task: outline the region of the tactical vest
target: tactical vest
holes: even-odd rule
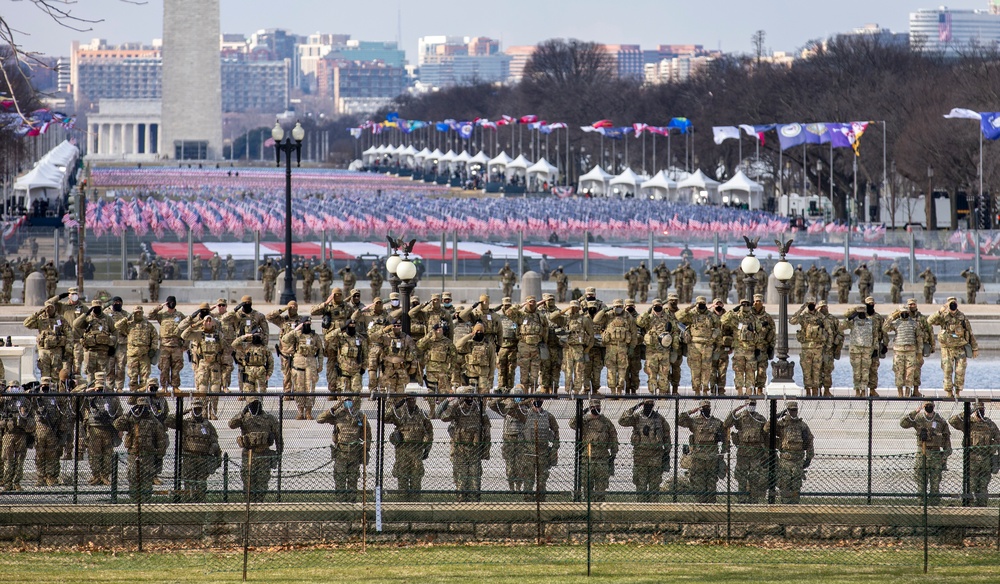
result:
[[[212,435],[208,422],[204,421],[198,422],[192,419],[184,423],[182,446],[184,452],[199,455],[207,455],[211,453],[213,442]]]
[[[453,406],[455,418],[449,425],[449,433],[456,444],[468,445],[477,444],[481,441],[482,420],[478,405],[474,404],[470,406],[463,404],[457,404]],[[461,408],[470,407],[472,410],[466,413]]]
[[[762,416],[758,416],[751,413],[746,413],[738,417],[739,441],[740,445],[763,445],[765,440],[764,427],[766,421]]]
[[[398,429],[404,441],[408,443],[420,443],[424,441],[425,437],[425,428],[424,421],[426,417],[422,411],[418,409],[414,414],[406,411],[401,415],[396,414],[399,421]]]
[[[245,360],[246,366],[259,367],[265,367],[267,364],[268,349],[264,346],[252,345],[247,349]]]
[[[488,366],[490,362],[490,357],[489,350],[485,342],[473,342],[472,350],[466,355],[465,359],[467,364],[477,366]]]
[[[806,429],[804,424],[801,419],[791,420],[791,418],[782,430],[780,449],[785,452],[802,452],[805,448],[805,443]]]
[[[181,347],[184,342],[180,339],[179,330],[180,322],[184,316],[179,313],[171,315],[163,314],[164,318],[160,319],[160,338],[164,347]]]
[[[360,413],[356,416],[342,410],[337,413],[336,422],[337,435],[336,440],[339,445],[358,445],[362,444],[364,437],[364,418]]]
[[[606,327],[602,337],[604,341],[607,345],[621,345],[627,343],[629,329],[627,320],[623,317],[619,316],[611,320]]]
[[[271,430],[271,424],[268,416],[263,415],[244,417],[241,430],[242,434],[237,439],[238,445],[242,448],[249,450],[259,450],[266,449],[275,443],[275,438]]]
[[[550,425],[549,414],[546,410],[537,411],[533,408],[528,408],[521,434],[522,441],[526,443],[534,443],[536,438],[536,431],[539,444],[544,447],[548,447],[549,442],[553,440],[554,435]],[[527,445],[529,452],[531,449],[531,444]]]
[[[307,358],[312,358],[317,356],[320,348],[317,342],[317,337],[314,333],[309,335],[303,334],[299,336],[297,347],[297,354]]]
[[[543,329],[541,322],[541,315],[538,311],[528,314],[524,314],[518,332],[520,340],[529,345],[537,345],[543,341],[542,335]]]
[[[917,343],[917,321],[911,317],[906,319],[897,319],[895,329],[896,334],[893,347],[897,349],[909,346],[915,346]]]
[[[651,416],[646,416],[640,413],[636,414],[636,420],[632,431],[631,442],[634,447],[643,448],[654,448],[659,450],[663,448],[663,433],[664,429],[662,417],[654,412]]]
[[[517,324],[510,319],[503,317],[501,325],[501,347],[510,348],[517,345],[518,333],[518,329]]]
[[[200,349],[200,358],[209,363],[216,362],[221,351],[221,339],[219,333],[203,333],[202,338],[199,345]]]
[[[148,417],[133,419],[132,424],[125,436],[123,442],[128,452],[134,455],[142,455],[156,452],[156,435],[160,433],[161,429],[160,424],[154,418]]]
[[[92,349],[103,346],[108,347],[113,346],[110,328],[105,320],[100,319],[88,323],[86,331],[83,338],[83,346],[87,349]]]
[[[508,413],[508,414],[504,416],[504,422],[503,433],[506,438],[514,438],[520,436],[524,426],[524,423],[516,417]],[[520,404],[514,404],[512,408],[521,408]]]
[[[851,328],[850,343],[850,347],[855,348],[874,348],[874,336],[873,323],[872,319],[866,319],[863,321],[855,320]]]

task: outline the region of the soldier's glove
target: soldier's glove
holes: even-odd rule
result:
[[[615,474],[615,457],[614,459],[613,457],[609,459],[608,464],[609,470],[609,475],[612,476]]]
[[[759,349],[755,349],[754,352],[754,356],[755,360],[759,359],[761,352]]]
[[[873,350],[871,356],[873,359],[877,358],[878,354],[878,352],[877,350]]]
[[[991,456],[991,474],[997,474],[1000,470],[1000,455],[995,454]]]
[[[58,299],[61,300],[68,298],[70,294],[68,292],[64,292],[58,295]]]
[[[770,362],[774,357],[774,349],[770,347],[767,351],[767,358]]]
[[[482,302],[478,301],[472,305],[472,309],[476,309],[477,308],[482,304],[480,303]]]
[[[804,461],[803,464],[803,469],[807,469],[810,465],[813,457],[807,456]]]
[[[405,398],[401,398],[395,402],[395,407],[398,407],[396,408],[402,407],[405,403]]]
[[[932,352],[932,351],[929,345],[924,345],[922,349],[922,354],[924,357],[928,357]]]

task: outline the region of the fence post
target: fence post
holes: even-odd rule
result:
[[[137,547],[140,554],[143,550],[143,536],[142,507],[143,492],[136,488],[133,492],[139,493],[137,498],[136,496],[137,516]],[[141,462],[137,456],[136,464],[137,468],[136,475],[137,480],[142,472],[138,469],[142,468]]]
[[[578,397],[574,397],[575,405],[575,417],[576,421],[575,440],[574,473],[574,501],[579,501],[582,494],[581,475],[581,468],[583,452],[581,448],[582,440],[582,398]],[[589,476],[589,468],[588,470],[588,478]]]
[[[277,452],[278,461],[277,468],[277,479],[276,498],[277,502],[281,502],[282,498],[282,480],[283,458],[283,448]],[[284,394],[279,398],[278,419],[279,435],[281,439],[281,444],[284,444],[283,426],[284,398]]]
[[[586,491],[587,503],[587,575],[589,578],[591,574],[592,542],[592,480],[591,476],[592,458],[592,446],[588,443],[587,450],[588,463],[587,468],[587,487]]]
[[[731,495],[732,491],[731,486],[732,477],[731,456],[731,448],[726,450],[727,468],[727,490],[726,503],[727,511],[726,540],[728,546],[731,540],[731,522],[732,518],[731,511]]]
[[[776,445],[777,415],[777,402],[776,398],[770,398],[770,414],[768,444],[768,500],[768,504],[774,504],[775,500],[776,478]]]
[[[118,481],[119,475],[118,468],[120,461],[118,452],[113,452],[111,474],[111,504],[117,504],[118,500]]]
[[[922,462],[921,484],[921,488],[923,503],[923,550],[924,554],[923,563],[923,574],[928,572],[929,549],[928,506],[928,489],[927,474],[928,468],[925,442],[924,446]]]
[[[868,404],[868,442],[867,465],[867,504],[872,505],[872,484],[873,462],[873,403],[869,395]]]
[[[226,503],[229,501],[229,457],[228,452],[224,452],[222,457],[223,483],[223,502]]]
[[[962,442],[963,450],[963,475],[962,486],[963,492],[961,506],[966,507],[972,505],[973,494],[971,492],[971,450],[972,446],[970,433],[971,417],[971,401],[965,401],[963,407],[964,414],[963,423],[963,438]]]
[[[181,483],[182,451],[183,433],[183,397],[179,394],[176,399],[175,410],[176,419],[175,448],[174,479],[174,491],[173,502],[176,503],[180,501]]]
[[[376,433],[376,462],[375,493],[377,513],[380,517],[380,510],[384,480],[384,426],[385,402],[386,396],[382,394],[378,394],[376,398],[376,422],[377,426]]]
[[[81,396],[73,396],[74,426],[73,453],[72,457],[73,467],[73,503],[78,504],[79,486],[79,466],[80,426],[82,400]]]
[[[674,431],[673,444],[674,452],[672,494],[672,502],[676,503],[678,500],[677,486],[678,482],[678,472],[679,460],[678,453],[680,448],[679,441],[679,397],[674,397],[674,410],[675,410],[673,427]]]

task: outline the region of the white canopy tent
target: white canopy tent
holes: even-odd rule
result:
[[[718,190],[720,183],[708,177],[699,168],[695,173],[691,175],[677,184],[677,193],[679,201],[698,204],[719,204]]]
[[[551,186],[557,181],[559,174],[558,168],[549,163],[544,157],[526,170],[526,174],[528,178],[529,182],[534,181],[539,187],[543,183],[547,183]]]
[[[456,156],[453,162],[453,169],[458,170],[465,169],[468,165],[472,158],[467,151],[464,150]]]
[[[513,160],[505,153],[507,152],[503,151],[488,162],[487,167],[488,173],[491,177],[494,172],[501,173],[505,173],[507,165]]]
[[[432,167],[436,168],[439,161],[445,155],[437,148],[425,157],[423,163],[425,169]]]
[[[646,196],[653,199],[665,199],[670,200],[671,196],[677,189],[677,183],[669,178],[664,170],[662,170],[651,178],[641,183],[639,190],[640,195]]]
[[[763,191],[763,186],[750,179],[740,169],[730,180],[718,187],[720,193],[722,198],[722,204],[738,206],[745,205],[751,210],[762,209]]]
[[[642,182],[638,175],[630,168],[626,168],[623,172],[609,181],[609,186],[612,194],[623,197],[634,196],[638,189],[638,185]]]
[[[506,175],[508,179],[514,176],[525,177],[527,169],[532,166],[532,162],[525,158],[523,154],[519,154],[518,157],[513,160],[506,165]]]
[[[598,165],[590,171],[579,177],[579,193],[589,193],[595,195],[603,195],[607,193],[608,182],[613,177]]]
[[[14,188],[14,197],[20,200],[27,209],[31,209],[34,201],[41,199],[49,200],[50,205],[58,206],[62,195],[68,191],[69,178],[75,171],[76,162],[79,156],[79,149],[68,141],[64,141],[45,154],[35,165],[33,169],[15,181]]]
[[[406,147],[400,153],[400,162],[405,165],[412,166],[414,161],[414,158],[417,153],[411,144]]]
[[[488,156],[483,151],[479,151],[476,155],[470,158],[468,165],[471,169],[477,165],[484,168],[489,164],[490,160]]]
[[[453,167],[453,163],[456,157],[456,153],[450,149],[447,153],[440,157],[438,161],[438,173],[450,173]]]
[[[374,147],[370,147],[362,152],[362,159],[365,164],[369,164],[374,161],[377,157],[377,149]]]
[[[427,157],[431,155],[431,151],[425,147],[414,155],[414,162],[417,164],[421,164]]]

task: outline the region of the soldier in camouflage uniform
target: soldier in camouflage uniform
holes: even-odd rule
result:
[[[689,411],[680,413],[677,422],[680,427],[688,428],[691,432],[689,440],[691,450],[689,476],[692,489],[698,502],[703,503],[716,503],[717,483],[720,477],[720,469],[724,466],[723,455],[728,451],[729,443],[726,439],[722,421],[711,415],[711,401],[702,399],[699,406]]]
[[[513,388],[517,363],[518,332],[516,323],[506,316],[506,311],[511,308],[511,301],[510,297],[503,297],[498,314],[500,330],[499,339],[499,350],[497,355],[498,387],[508,391]]]
[[[831,289],[832,279],[830,274],[827,270],[825,266],[822,266],[819,271],[818,276],[818,292],[817,301],[825,301],[828,299]]]
[[[350,266],[346,266],[340,269],[337,273],[342,279],[343,287],[344,290],[351,290],[355,288],[357,277],[351,270]]]
[[[885,271],[884,275],[888,276],[890,280],[890,303],[897,304],[901,302],[901,294],[903,289],[904,279],[902,274],[897,266],[894,263],[889,270]]]
[[[667,298],[667,303],[665,307],[669,319],[672,319],[676,332],[672,333],[673,337],[673,344],[669,355],[670,367],[669,382],[671,394],[678,394],[681,375],[681,369],[684,358],[688,352],[688,347],[687,336],[676,317],[680,312],[678,295],[674,293],[670,293]]]
[[[790,301],[794,303],[803,303],[805,298],[808,284],[806,274],[803,270],[801,264],[799,264],[793,273],[792,284],[792,288],[790,297]]]
[[[286,305],[271,312],[266,316],[267,321],[279,327],[279,340],[283,340],[286,335],[291,332],[300,324],[301,320],[297,311],[298,307],[297,302],[293,300]],[[293,392],[293,380],[294,376],[292,362],[294,352],[284,345],[283,341],[279,344],[281,355],[280,363],[281,367],[283,391],[286,396]]]
[[[361,409],[360,396],[348,396],[317,417],[317,423],[334,425],[332,440],[334,447],[334,485],[340,501],[352,503],[357,501],[359,480],[361,475],[361,464],[367,464],[372,437],[370,424]]]
[[[32,400],[15,381],[8,384],[7,390],[0,399],[0,435],[2,435],[2,447],[0,447],[0,458],[2,458],[2,472],[0,479],[4,491],[22,491],[21,483],[29,439],[36,434],[36,423]]]
[[[936,290],[937,278],[929,268],[927,268],[918,276],[924,280],[923,291],[925,303],[929,304],[933,303],[933,297]]]
[[[920,396],[919,387],[921,384],[921,373],[925,358],[929,356],[936,350],[933,329],[928,320],[919,310],[915,299],[912,298],[907,301],[906,308],[910,314],[910,318],[915,320],[918,324],[918,334],[922,339],[922,350],[917,352],[916,359],[916,366],[914,369],[914,383],[912,395],[915,397]]]
[[[241,355],[240,390],[244,393],[264,393],[267,389],[267,383],[274,371],[274,360],[270,350],[265,343],[263,336],[259,333],[239,335],[231,344],[234,351]],[[244,399],[241,395],[240,400]]]
[[[818,277],[819,271],[814,262],[808,270],[807,270],[805,274],[808,287],[807,293],[809,297],[816,298],[818,295],[819,278]]]
[[[828,322],[817,309],[815,301],[810,300],[799,309],[790,319],[790,323],[799,326],[796,337],[801,346],[800,359],[799,359],[803,374],[803,384],[807,396],[819,396],[822,383],[822,370],[823,354],[829,344]]]
[[[111,299],[111,310],[106,312],[114,324],[116,343],[113,356],[109,358],[108,382],[115,391],[124,391],[126,375],[127,359],[127,336],[118,333],[117,324],[125,320],[130,315],[123,310],[123,301],[121,297],[116,296]]]
[[[524,482],[525,501],[545,501],[547,482],[551,468],[558,464],[559,432],[558,425],[554,416],[544,408],[544,401],[539,398],[531,399],[530,406],[524,409],[514,407],[509,409],[510,414],[521,422],[520,445],[517,459],[518,475]]]
[[[753,314],[749,300],[744,298],[740,302],[739,307],[728,313],[721,319],[725,326],[732,331],[734,350],[732,364],[734,375],[734,386],[738,395],[749,395],[754,393],[760,338],[760,323],[757,317]]]
[[[969,488],[975,506],[986,507],[988,503],[989,485],[993,475],[1000,471],[1000,430],[995,422],[986,416],[986,406],[982,401],[976,400],[968,421],[969,467]],[[965,431],[965,417],[963,413],[954,415],[948,420],[951,427],[959,431]]]
[[[736,465],[733,472],[737,481],[738,489],[737,502],[742,503],[764,503],[767,492],[767,467],[769,456],[767,445],[767,436],[763,430],[768,420],[756,410],[756,401],[752,398],[744,404],[731,411],[723,422],[723,426],[732,444],[737,447]]]
[[[207,303],[203,303],[198,310],[182,325],[181,338],[190,344],[195,376],[195,394],[205,399],[208,406],[208,416],[211,421],[217,419],[218,396],[207,397],[207,393],[217,393],[221,391],[221,367],[220,356],[222,352],[228,349],[220,332],[221,326],[217,320],[210,315],[210,309]]]
[[[556,296],[557,301],[561,303],[566,302],[567,298],[569,283],[568,277],[564,271],[563,266],[558,266],[557,269],[551,272],[550,276],[555,281],[557,289]]]
[[[895,333],[893,344],[893,369],[897,391],[899,397],[909,396],[916,386],[917,355],[922,353],[924,340],[920,323],[915,319],[911,319],[910,311],[903,307],[889,315],[883,324],[883,331],[887,337],[889,333]]]
[[[56,378],[64,365],[64,353],[72,333],[71,323],[67,323],[57,311],[55,300],[48,300],[43,308],[25,319],[22,324],[25,328],[39,330],[36,340],[36,345],[38,353],[37,364],[42,377]]]
[[[181,478],[184,484],[184,489],[181,494],[183,502],[191,502],[200,503],[205,502],[207,491],[207,480],[222,464],[222,455],[216,428],[205,416],[204,402],[197,398],[192,401],[189,416],[184,417],[178,413],[168,415],[164,426],[177,430],[181,445]]]
[[[711,360],[712,352],[721,334],[721,328],[717,317],[708,309],[707,300],[704,296],[697,296],[695,304],[679,312],[677,318],[680,323],[686,325],[690,340],[688,348],[688,365],[691,372],[692,384],[695,395],[708,394],[711,374]]]
[[[653,272],[657,279],[657,298],[662,300],[666,298],[671,284],[671,271],[666,266],[663,260],[659,265],[657,265]]]
[[[127,472],[130,496],[133,501],[149,501],[152,495],[157,459],[164,456],[168,445],[162,423],[152,414],[148,397],[140,397],[127,413],[116,418],[113,424],[114,429],[124,434],[124,444],[128,454]]]
[[[210,268],[211,274],[211,279],[215,281],[219,280],[220,272],[222,265],[222,261],[217,252],[215,252],[208,262]]]
[[[319,264],[317,270],[317,274],[319,281],[319,289],[320,297],[327,298],[330,296],[332,284],[334,277],[334,273],[327,263],[324,261]]]
[[[776,340],[776,333],[775,320],[766,310],[764,306],[764,296],[760,294],[754,294],[753,299],[752,310],[758,321],[760,331],[757,358],[756,388],[755,393],[759,395],[763,393],[767,378],[767,368],[774,355]]]
[[[941,330],[938,336],[941,352],[941,363],[944,374],[944,389],[948,397],[958,397],[960,392],[964,389],[967,359],[971,351],[971,357],[975,358],[979,356],[978,343],[971,329],[971,324],[963,312],[958,309],[957,297],[949,297],[945,305],[939,311],[928,318],[928,324],[932,326],[939,326]]]
[[[315,269],[307,259],[297,271],[296,275],[302,279],[302,287],[303,299],[305,303],[312,303],[313,284],[315,280]]]
[[[296,420],[313,420],[312,411],[315,400],[314,394],[319,374],[323,367],[323,338],[312,330],[312,324],[306,316],[301,323],[282,337],[281,342],[284,349],[292,354],[292,371],[293,385],[296,394],[295,398],[298,414]]]
[[[619,450],[617,432],[610,420],[601,413],[601,402],[597,399],[590,399],[587,405],[587,409],[580,418],[572,417],[568,426],[575,431],[579,428],[580,439],[577,444],[577,455],[581,463],[581,472],[587,481],[586,495],[590,501],[601,502],[605,500],[610,477],[615,471],[615,463]]]
[[[482,474],[482,460],[488,460],[490,455],[490,421],[481,404],[471,394],[471,388],[461,387],[456,390],[457,395],[440,402],[435,409],[436,416],[445,422],[449,422],[448,432],[451,437],[451,458],[453,466],[453,476],[459,502],[478,502],[480,497]]]
[[[197,255],[195,255],[192,260],[191,269],[190,279],[193,281],[199,281],[202,279],[203,271],[203,264],[201,258]]]
[[[366,275],[370,282],[370,287],[372,295],[372,298],[378,298],[381,294],[381,289],[384,282],[384,278],[382,274],[382,269],[376,262],[372,262],[372,266]]]
[[[41,377],[38,395],[34,398],[35,438],[35,460],[37,476],[36,487],[59,485],[61,444],[65,418],[72,413],[71,403],[58,396],[51,377]]]
[[[542,295],[543,301],[538,310],[545,314],[548,323],[548,331],[545,341],[548,357],[541,362],[540,387],[544,393],[557,393],[564,358],[560,335],[560,328],[551,322],[550,316],[559,312],[554,295],[546,293]]]
[[[625,311],[623,299],[614,299],[611,308],[606,308],[597,314],[594,320],[595,327],[600,330],[605,348],[605,364],[608,370],[608,386],[611,394],[620,395],[624,393],[626,379],[628,371],[628,359],[636,344],[636,330],[634,319]]]
[[[172,387],[175,393],[180,389],[180,372],[184,365],[184,347],[185,343],[180,336],[180,327],[185,315],[176,309],[176,298],[169,295],[165,304],[159,305],[150,312],[149,319],[158,321],[160,326],[160,358],[158,366],[160,371],[160,384],[162,388]]]
[[[799,504],[801,489],[805,474],[814,456],[814,440],[813,435],[807,424],[798,415],[798,402],[790,401],[787,405],[785,414],[780,416],[776,425],[776,442],[778,449],[777,487],[783,504]],[[770,433],[770,420],[764,426],[764,434]]]
[[[373,343],[370,348],[368,369],[370,377],[369,388],[381,388],[391,393],[401,393],[412,376],[419,375],[419,363],[417,359],[417,347],[412,338],[402,331],[402,323],[397,319],[387,332],[379,337],[377,342]]]
[[[465,384],[470,385],[479,392],[488,393],[492,391],[494,374],[491,355],[492,347],[488,342],[483,323],[477,323],[469,334],[460,337],[456,343],[457,357],[461,365],[462,374]]]
[[[838,288],[838,303],[845,304],[849,301],[850,290],[853,284],[853,279],[850,273],[843,264],[836,268],[832,274],[832,276],[835,280]]]
[[[55,296],[59,280],[59,270],[54,265],[52,261],[48,261],[41,269],[45,277],[46,285],[46,296],[49,297]]]
[[[638,502],[657,502],[663,473],[670,471],[670,456],[671,448],[670,427],[665,418],[654,409],[655,403],[653,399],[647,399],[625,411],[619,419],[619,425],[632,428],[630,441],[633,448],[633,467],[632,480],[636,489]]]
[[[721,298],[715,298],[712,307],[712,311],[719,320],[720,334],[711,356],[711,373],[709,381],[709,389],[712,395],[724,395],[730,356],[733,350],[735,332],[724,319],[727,314],[724,302]]]
[[[159,297],[160,289],[163,279],[163,271],[159,263],[155,261],[147,265],[148,281],[148,289],[150,297],[150,302],[159,302]]]
[[[505,262],[504,266],[501,269],[498,274],[502,288],[502,295],[505,297],[512,297],[514,286],[518,277],[511,268],[509,262]]]
[[[529,393],[537,392],[541,363],[540,346],[548,336],[548,319],[542,312],[537,309],[535,296],[528,296],[523,304],[508,308],[505,315],[517,325],[518,342],[517,363],[521,383]]]
[[[424,375],[428,387],[432,392],[442,394],[451,394],[454,382],[453,374],[461,369],[458,353],[455,344],[445,335],[444,324],[439,321],[433,325],[431,334],[422,338],[417,343],[416,347],[424,356],[426,362]],[[428,398],[429,405],[432,411],[435,407],[437,401],[433,398]],[[402,385],[406,384],[406,380],[401,380]],[[402,386],[396,391],[402,391]],[[482,390],[487,391],[488,387]]]
[[[550,313],[548,317],[552,325],[566,331],[566,346],[564,358],[565,368],[565,388],[568,393],[582,393],[587,374],[587,369],[585,360],[594,342],[594,327],[590,317],[580,310],[580,303],[576,300],[572,300],[568,307],[555,313]]]
[[[940,501],[940,487],[941,475],[952,452],[950,429],[944,418],[935,412],[934,403],[927,400],[915,410],[904,415],[900,421],[901,428],[914,428],[918,448],[914,465],[914,479],[917,484],[921,500],[926,496],[928,505],[938,505]]]
[[[313,307],[310,313],[311,316],[320,316],[322,319],[322,329],[324,336],[333,330],[342,328],[350,316],[347,305],[343,300],[343,294],[341,288],[334,288],[331,294],[327,296],[324,302]],[[335,369],[328,368],[326,374],[328,387],[335,387],[337,382]]]
[[[869,376],[873,359],[878,352],[876,327],[878,326],[872,319],[868,318],[866,306],[858,306],[853,313],[849,312],[845,315],[846,320],[840,324],[841,331],[851,330],[848,341],[851,365],[853,372],[853,383],[856,397],[864,396],[870,386]]]
[[[636,324],[643,332],[646,362],[644,367],[648,377],[648,387],[651,394],[669,394],[670,362],[670,354],[679,345],[677,323],[672,314],[664,308],[661,300],[656,298],[649,310],[638,316]]]
[[[425,474],[424,462],[429,456],[433,443],[433,426],[427,414],[417,405],[415,397],[408,394],[417,393],[416,389],[406,388],[407,396],[397,399],[385,411],[385,422],[396,427],[389,437],[389,442],[395,447],[395,454],[392,475],[398,480],[398,488],[402,493],[402,501],[419,501],[422,487],[422,480]]]
[[[832,373],[835,361],[840,358],[844,342],[844,335],[837,318],[829,313],[828,303],[822,300],[817,304],[817,308],[824,321],[824,328],[828,334],[828,342],[823,354],[821,366],[821,384],[824,397],[832,397]]]
[[[136,306],[131,315],[118,321],[115,326],[116,331],[120,338],[125,338],[123,353],[126,358],[126,364],[129,380],[129,391],[137,391],[144,386],[151,373],[151,363],[159,349],[159,336],[151,322],[144,317],[142,306]]]
[[[2,277],[2,293],[0,293],[0,303],[5,304],[10,304],[12,296],[12,288],[15,277],[16,277],[11,263],[7,261],[3,261],[2,268],[0,268],[0,277]]]
[[[231,254],[227,254],[226,263],[227,276],[227,280],[235,280],[236,263]]]
[[[980,290],[985,290],[981,278],[970,267],[959,274],[966,280],[967,304],[976,304],[977,295]]]
[[[634,301],[637,294],[638,282],[638,276],[636,268],[632,267],[626,272],[622,278],[626,280],[627,286],[627,292],[626,297]]]
[[[269,257],[262,266],[257,267],[261,275],[261,279],[264,293],[264,298],[266,303],[273,303],[275,296],[276,283],[279,271],[277,267]]]
[[[857,280],[859,292],[859,297],[866,298],[872,294],[873,288],[873,276],[866,264],[862,264],[854,270],[854,274],[857,276]]]
[[[248,404],[229,421],[229,428],[241,430],[236,442],[242,450],[240,473],[244,493],[249,493],[251,502],[263,502],[267,492],[272,468],[277,467],[277,458],[283,452],[283,442],[277,417],[263,410],[262,402],[255,395],[247,398]]]
[[[111,470],[113,462],[114,448],[119,439],[113,426],[114,420],[122,414],[121,403],[116,396],[107,394],[108,390],[105,386],[105,372],[95,372],[93,384],[87,390],[83,401],[84,415],[83,424],[86,428],[87,438],[87,454],[92,476],[88,484],[93,485],[111,485]]]
[[[93,300],[89,311],[76,319],[73,323],[74,334],[82,339],[82,343],[85,351],[85,368],[87,374],[92,381],[95,373],[99,371],[106,373],[109,369],[109,359],[114,356],[115,348],[117,344],[117,337],[111,317],[103,313],[103,305],[99,300]]]
[[[352,319],[347,321],[344,328],[331,330],[325,335],[324,344],[328,359],[327,367],[335,370],[337,381],[335,385],[330,387],[328,391],[360,394],[362,390],[362,377],[367,363],[370,339],[363,334],[355,321]]]

